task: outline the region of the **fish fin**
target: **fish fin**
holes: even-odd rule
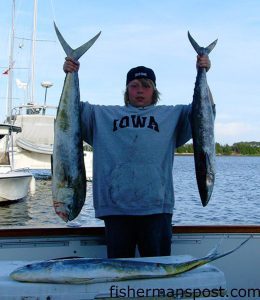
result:
[[[54,27],[58,38],[67,56],[70,57],[75,58],[73,59],[77,60],[93,45],[101,33],[101,31],[95,36],[87,42],[76,49],[72,49],[69,45],[65,40],[54,22]]]
[[[201,48],[203,47],[200,47],[190,34],[188,30],[188,37],[191,44],[199,56],[201,53]]]
[[[220,251],[219,250],[223,241],[224,237],[223,238],[219,240],[219,241],[215,246],[215,247],[208,252],[207,256],[216,256],[220,254]]]
[[[188,37],[191,44],[199,56],[200,55],[205,55],[205,54],[207,55],[212,51],[216,44],[218,40],[217,39],[208,46],[205,48],[202,47],[198,45],[198,44],[193,38],[190,34],[188,30]]]
[[[236,251],[246,243],[248,242],[248,240],[252,238],[252,235],[250,235],[250,236],[237,246],[233,249],[224,253],[220,254],[212,253],[205,257],[205,258],[209,260],[209,262],[213,261],[228,255]]]
[[[70,47],[61,34],[56,25],[54,21],[54,27],[58,38],[67,56],[71,57],[73,52],[73,49]]]
[[[216,39],[216,40],[206,47],[206,51],[208,55],[214,48],[217,43],[218,39]]]
[[[75,58],[78,59],[93,45],[100,35],[101,34],[101,30],[99,33],[87,42],[81,46],[77,48],[74,52],[76,56]]]
[[[184,272],[191,270],[204,265],[211,262],[228,255],[234,252],[240,248],[242,246],[250,239],[252,238],[252,235],[250,235],[250,236],[236,247],[233,249],[224,253],[220,254],[218,253],[218,249],[220,245],[222,242],[222,240],[213,248],[207,256],[183,263],[182,263],[186,269],[185,270]],[[178,272],[181,273],[183,272]]]

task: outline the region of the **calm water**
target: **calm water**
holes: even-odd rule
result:
[[[199,196],[196,183],[195,176],[193,157],[176,156],[175,159],[174,168],[175,206],[173,224],[260,224],[260,157],[217,157],[217,175],[213,195],[207,207],[202,207]],[[55,213],[52,206],[51,189],[51,181],[39,179],[36,182],[36,190],[34,194],[30,193],[28,197],[18,202],[0,206],[0,227],[21,226],[35,227],[58,226],[103,226],[103,222],[95,219],[92,204],[92,184],[88,183],[86,203],[77,219],[66,225]]]
[[[175,209],[173,222],[177,224],[260,224],[260,157],[217,157],[216,166],[216,179],[212,197],[208,205],[204,208],[201,204],[198,193],[194,173],[194,166],[193,157],[177,157],[174,164],[175,176],[174,183],[176,195]]]

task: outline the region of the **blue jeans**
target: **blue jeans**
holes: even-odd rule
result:
[[[127,258],[135,257],[135,251],[137,246],[141,257],[164,256],[171,255],[172,219],[172,214],[163,213],[159,214],[140,216],[108,216],[104,217],[107,246],[107,254],[108,258]]]

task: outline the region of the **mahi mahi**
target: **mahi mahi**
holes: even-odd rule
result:
[[[194,152],[195,167],[197,183],[202,205],[205,207],[208,203],[212,194],[215,180],[215,151],[214,128],[214,124],[215,114],[210,92],[207,82],[206,73],[206,69],[198,67],[195,85],[192,106],[191,121]],[[206,48],[200,47],[188,32],[188,37],[193,47],[199,56],[208,55],[216,45],[217,39]]]
[[[52,186],[53,204],[56,212],[65,222],[70,221],[76,218],[80,212],[84,204],[86,195],[86,178],[84,162],[83,147],[83,142],[81,130],[80,97],[78,72],[67,73],[65,79],[63,88],[57,112],[54,129],[53,162],[52,168],[53,172],[52,181]],[[94,43],[101,33],[99,33],[85,44],[74,50],[69,46],[62,36],[54,23],[56,33],[61,44],[68,57],[78,60]]]
[[[17,281],[26,282],[55,283],[80,284],[87,284],[101,282],[107,282],[128,280],[156,278],[175,276],[201,266],[225,256],[237,250],[251,238],[251,236],[235,248],[227,252],[220,254],[218,253],[216,248],[203,258],[190,260],[185,262],[175,263],[167,263],[147,262],[135,260],[111,259],[99,259],[77,258],[61,259],[38,262],[23,266],[16,269],[10,274],[11,278]]]

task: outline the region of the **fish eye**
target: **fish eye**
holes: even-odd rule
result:
[[[206,176],[206,180],[208,185],[213,185],[214,181],[214,174],[212,173],[208,173]]]

